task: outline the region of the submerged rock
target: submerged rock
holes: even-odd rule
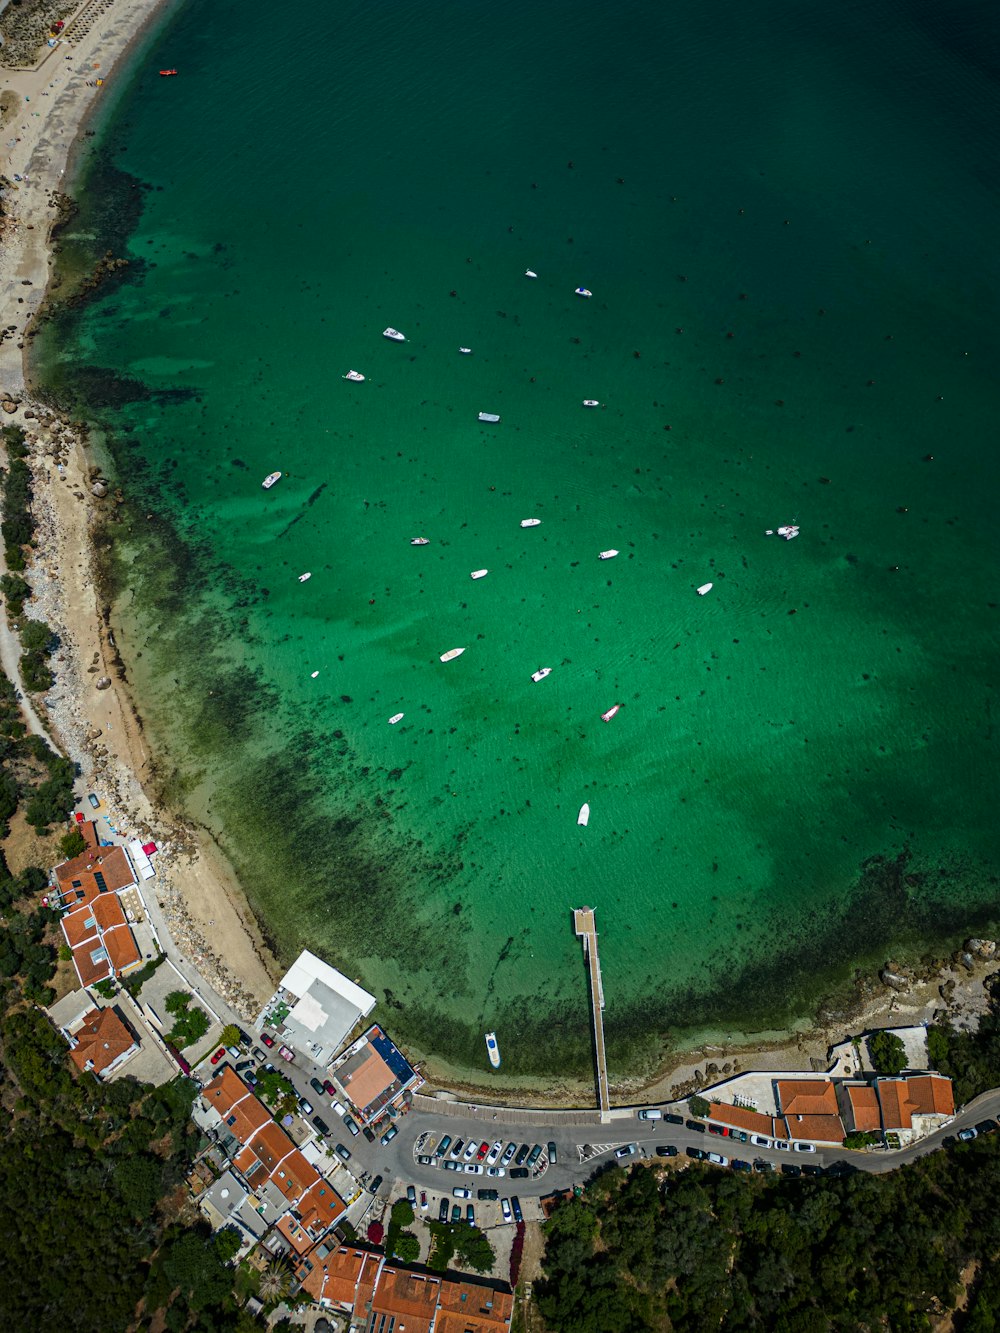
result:
[[[965,941],[964,950],[968,953],[972,954],[981,959],[988,961],[993,960],[997,954],[997,945],[995,941],[976,938],[971,938]]]

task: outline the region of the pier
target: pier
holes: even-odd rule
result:
[[[603,1011],[605,1004],[598,952],[597,934],[594,909],[585,907],[574,910],[574,927],[576,935],[582,939],[584,955],[589,971],[599,1109],[602,1123],[610,1117],[610,1106],[603,1026]]]

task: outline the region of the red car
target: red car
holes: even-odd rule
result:
[[[485,1158],[489,1150],[489,1142],[483,1142],[479,1148],[475,1159],[480,1162]]]
[[[326,1093],[331,1097],[336,1097],[337,1089],[329,1079],[323,1080],[322,1085]]]
[[[294,1052],[284,1045],[283,1044],[279,1049],[279,1055],[285,1060],[290,1062],[294,1061]]]
[[[211,1063],[213,1066],[218,1064],[221,1059],[225,1056],[226,1052],[225,1047],[220,1047],[211,1057]]]
[[[266,1033],[262,1033],[260,1039],[263,1044],[269,1048],[272,1048],[275,1044],[275,1039]]]
[[[726,1127],[713,1124],[708,1124],[708,1133],[723,1137],[728,1137],[730,1130]]]

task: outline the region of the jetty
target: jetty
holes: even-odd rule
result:
[[[598,952],[598,942],[594,909],[585,907],[573,910],[575,934],[582,939],[584,958],[589,970],[591,1006],[592,1010],[597,1086],[599,1107],[602,1123],[610,1119],[610,1106],[603,1026],[603,1012],[605,1004]]]

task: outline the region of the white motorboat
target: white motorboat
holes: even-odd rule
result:
[[[405,715],[401,711],[388,719],[388,725],[395,725],[403,719]]]
[[[467,355],[472,353],[472,349],[467,347],[459,347],[460,354]]]
[[[520,521],[520,528],[528,528],[538,526],[541,524],[541,520],[537,518],[529,518]]]
[[[440,657],[440,661],[443,663],[453,660],[461,655],[465,652],[465,648],[455,648],[443,653]]]
[[[621,705],[616,703],[611,708],[601,715],[601,720],[605,722],[610,722],[620,709]]]
[[[319,671],[315,671],[311,673],[311,678],[315,679],[320,675]]]
[[[713,582],[708,582],[696,588],[698,595],[705,596],[713,587]]]
[[[538,277],[537,273],[529,268],[525,272],[525,277],[531,279],[535,279]]]
[[[583,287],[579,287],[575,289],[575,294],[586,299],[592,297],[592,293],[590,290]]]
[[[499,414],[483,412],[478,412],[478,420],[481,422],[498,423],[501,419]]]
[[[383,332],[383,336],[387,339],[399,342],[403,342],[407,340],[404,335],[399,331],[391,327],[387,327]]]
[[[599,553],[599,560],[608,560],[617,557],[620,552],[616,549],[612,548],[607,550],[606,550]]]
[[[799,535],[799,525],[786,525],[780,527],[776,530],[778,535],[786,540],[791,540]]]
[[[584,407],[591,408],[596,408],[600,406],[599,400],[585,399],[582,404]]]
[[[490,572],[486,568],[472,571],[470,577],[474,580],[478,580],[486,576]]]
[[[342,378],[349,381],[356,382],[365,382],[365,376],[361,373],[354,370],[349,370]]]
[[[301,584],[307,581],[311,578],[311,572],[304,572],[298,576],[298,580]]]
[[[282,475],[281,472],[273,472],[266,477],[262,484],[263,489],[269,489],[275,485],[280,480]]]
[[[584,803],[581,807],[578,816],[577,822],[578,826],[582,826],[586,827],[588,825],[590,814],[590,808],[589,803]]]
[[[500,1068],[501,1062],[500,1054],[495,1032],[490,1032],[485,1034],[485,1039],[489,1058],[491,1066],[496,1069]]]
[[[536,683],[542,680],[551,674],[552,668],[547,667],[540,669],[531,675],[531,680]]]
[[[422,537],[418,537],[410,540],[410,544],[413,546],[421,546],[429,544],[429,539]]]

